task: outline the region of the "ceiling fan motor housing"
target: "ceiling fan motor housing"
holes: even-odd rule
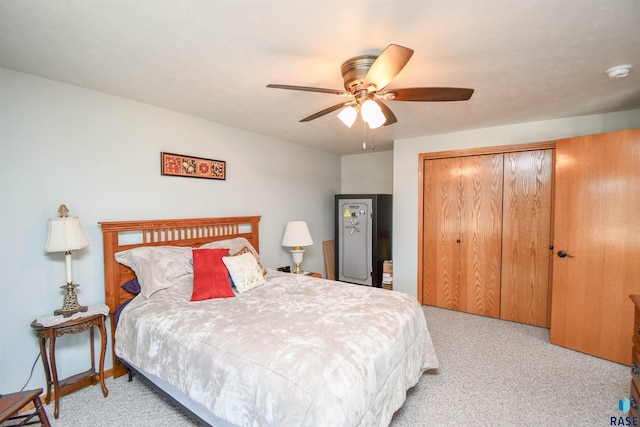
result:
[[[358,98],[368,98],[368,96],[362,96],[368,94],[369,90],[365,85],[365,78],[369,70],[377,58],[378,56],[364,55],[352,58],[344,62],[341,67],[341,71],[344,81],[344,89]],[[360,92],[360,97],[356,94]]]

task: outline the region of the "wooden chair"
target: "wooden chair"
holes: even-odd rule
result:
[[[0,395],[0,424],[7,427],[33,425],[39,424],[40,426],[50,427],[50,424],[39,396],[43,392],[42,388],[34,390],[31,390],[3,395]],[[30,403],[33,403],[35,410],[30,413],[20,413],[21,410]],[[38,420],[32,420],[37,414]]]
[[[333,240],[323,241],[323,250],[325,263],[326,275],[327,279],[331,280],[335,280],[335,241]]]

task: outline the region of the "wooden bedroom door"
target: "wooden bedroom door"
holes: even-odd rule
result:
[[[500,270],[502,214],[502,154],[494,154],[429,160],[424,172],[423,197],[424,228],[423,245],[423,300],[426,304],[494,317],[500,317]]]
[[[640,129],[574,138],[557,141],[556,160],[554,226],[554,256],[552,289],[551,342],[569,348],[624,364],[631,363],[631,339],[634,311],[628,295],[640,293]]]

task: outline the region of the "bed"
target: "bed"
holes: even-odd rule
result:
[[[142,374],[208,424],[219,426],[386,426],[405,400],[407,390],[415,385],[426,370],[437,368],[438,364],[422,309],[415,299],[402,293],[305,276],[278,272],[261,265],[259,253],[259,216],[240,217],[102,222],[105,274],[105,298],[112,314],[119,310],[119,323],[112,322],[112,343],[115,377],[123,375],[127,366]],[[211,266],[210,255],[224,262],[230,283],[234,285],[232,297],[226,290],[202,297],[203,265]],[[139,283],[139,294],[134,297],[127,285]]]

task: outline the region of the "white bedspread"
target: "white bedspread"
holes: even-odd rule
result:
[[[123,310],[116,333],[116,354],[121,358],[163,379],[209,409],[215,416],[241,426],[387,426],[394,412],[404,403],[406,390],[415,385],[425,370],[435,368],[438,364],[422,309],[414,298],[398,292],[270,271],[265,285],[233,298],[189,302],[192,284],[188,279],[173,287],[156,293],[147,301],[140,295]]]

